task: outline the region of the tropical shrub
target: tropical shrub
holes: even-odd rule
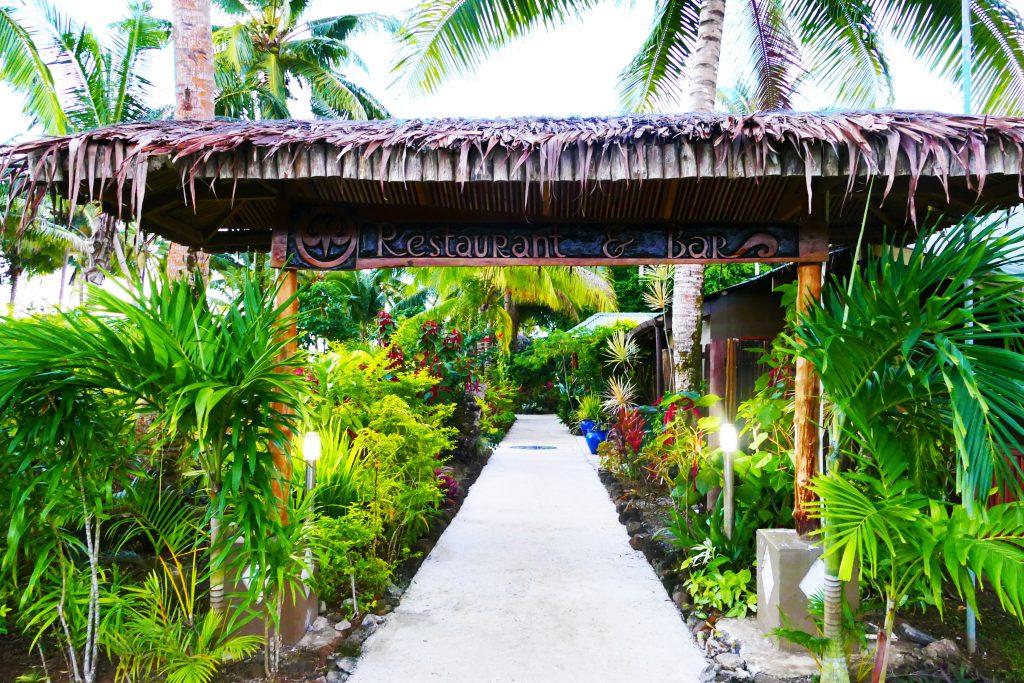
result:
[[[587,394],[604,392],[607,372],[604,366],[604,356],[608,341],[616,331],[617,327],[600,327],[595,329],[572,332],[557,330],[550,333],[547,337],[535,340],[513,356],[513,377],[520,387],[519,410],[525,412],[556,412],[565,424],[570,425],[581,398]]]
[[[314,583],[324,599],[341,601],[355,592],[361,606],[371,605],[387,584],[399,562],[411,555],[413,543],[427,532],[452,486],[439,471],[457,431],[447,425],[455,411],[452,403],[439,401],[443,393],[434,393],[438,378],[427,368],[407,368],[395,359],[393,342],[381,349],[336,347],[311,359],[309,374],[311,396],[307,428],[320,432],[323,447],[317,467],[317,488],[313,500],[318,512],[313,528],[319,570]],[[378,316],[379,329],[387,333],[393,326],[388,316]]]
[[[1024,526],[1019,503],[984,509],[992,486],[1019,497],[1022,475],[1013,453],[1024,430],[1024,364],[1022,302],[1024,278],[1010,274],[1024,265],[1024,235],[1007,231],[1002,217],[970,218],[940,234],[922,233],[912,250],[885,250],[869,256],[848,282],[832,282],[820,307],[812,307],[796,327],[790,341],[791,353],[809,360],[819,372],[826,399],[831,405],[829,471],[812,484],[823,500],[811,510],[827,522],[820,536],[825,552],[828,582],[851,580],[856,567],[886,600],[886,617],[876,656],[875,679],[884,680],[894,615],[911,588],[923,581],[938,601],[942,585],[952,585],[969,605],[977,607],[969,569],[989,583],[1010,615],[1023,616]],[[824,624],[830,647],[823,660],[823,681],[844,680],[846,664],[839,632],[840,608],[835,599],[826,599]]]
[[[139,611],[120,601],[133,585],[117,565],[100,565],[102,532],[116,515],[131,517],[132,500],[124,494],[140,482],[161,476],[170,458],[169,478],[192,472],[186,484],[192,496],[203,499],[199,526],[207,530],[204,559],[213,593],[221,589],[227,572],[248,571],[252,605],[262,593],[273,606],[287,588],[280,577],[299,577],[293,563],[302,556],[300,515],[281,515],[283,483],[274,462],[272,449],[284,449],[294,417],[278,407],[297,408],[304,388],[290,357],[282,359],[288,322],[274,302],[274,293],[251,278],[241,281],[241,290],[223,307],[209,302],[202,282],[131,283],[121,295],[94,289],[88,307],[53,317],[4,322],[0,327],[0,438],[10,476],[3,477],[11,529],[3,565],[20,592],[22,626],[39,636],[48,630],[61,641],[74,680],[92,680],[101,643],[112,618],[123,627],[141,612],[165,609],[167,633],[194,634],[184,613],[171,609],[161,583],[152,583]],[[203,648],[231,647],[230,642],[201,639],[188,646],[193,655]],[[52,617],[37,618],[49,599]],[[231,538],[218,531],[231,528]]]
[[[394,564],[374,554],[374,542],[385,534],[381,518],[364,509],[354,508],[344,515],[336,517],[319,515],[314,522],[314,547],[317,557],[317,571],[313,578],[313,586],[320,598],[331,604],[340,604],[349,597],[356,597],[362,607],[372,607],[375,600],[386,588],[394,570]],[[356,596],[352,595],[353,581],[356,587]]]

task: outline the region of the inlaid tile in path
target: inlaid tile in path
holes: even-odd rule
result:
[[[450,683],[638,681],[696,683],[706,661],[643,555],[629,548],[627,534],[617,519],[613,504],[584,455],[583,440],[570,435],[554,416],[522,416],[481,473],[459,513],[421,567],[398,608],[368,643],[351,683],[415,683],[423,680]],[[555,446],[551,449],[522,449],[515,446]]]

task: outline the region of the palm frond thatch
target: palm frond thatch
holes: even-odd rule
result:
[[[1024,120],[1015,118],[884,111],[880,112],[640,115],[599,118],[546,118],[347,121],[153,121],[122,124],[62,137],[46,138],[6,148],[0,154],[0,171],[33,206],[50,188],[68,194],[73,205],[84,195],[103,196],[123,214],[140,216],[149,173],[178,173],[188,202],[195,202],[196,188],[221,180],[229,186],[240,179],[287,179],[331,176],[386,182],[506,180],[545,183],[568,180],[580,183],[651,178],[805,176],[809,194],[815,177],[846,178],[851,188],[856,179],[885,175],[885,196],[897,176],[909,177],[908,212],[915,216],[914,197],[919,178],[937,177],[948,191],[950,177],[966,175],[968,189],[982,193],[987,176],[999,173],[1021,177],[1024,143]]]

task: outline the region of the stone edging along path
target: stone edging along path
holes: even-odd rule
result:
[[[681,553],[656,533],[665,526],[664,508],[671,503],[666,499],[655,501],[632,496],[632,490],[608,471],[599,468],[598,458],[587,453],[587,458],[603,483],[630,538],[630,545],[645,556],[711,663],[703,676],[708,680],[727,682],[752,681],[756,683],[809,683],[817,678],[818,668],[814,658],[802,650],[782,650],[757,627],[754,617],[740,619],[724,618],[705,621],[693,615],[693,607],[678,570],[683,558]],[[933,672],[935,681],[945,672],[957,672],[966,662],[952,640],[939,640],[901,621],[898,627],[897,640],[893,640],[889,671],[890,675],[903,673],[918,676],[923,672]]]
[[[639,680],[692,683],[708,679],[709,665],[643,555],[631,549],[610,501],[581,450],[581,440],[571,436],[553,416],[522,416],[483,470],[460,511],[425,561],[397,607],[366,641],[361,660],[338,659],[325,678],[331,683],[414,683],[420,681],[473,682],[619,681],[625,676]]]

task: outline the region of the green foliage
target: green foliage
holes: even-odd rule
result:
[[[1020,318],[1022,279],[1004,271],[1024,261],[1024,234],[1004,233],[1002,217],[969,220],[940,234],[925,234],[908,255],[885,251],[882,255],[869,257],[851,283],[834,283],[825,294],[822,307],[814,309],[796,329],[789,350],[811,361],[820,373],[825,389],[837,412],[841,427],[834,436],[839,450],[868,438],[872,444],[895,438],[902,444],[910,475],[921,490],[940,494],[954,485],[968,501],[984,500],[993,482],[1011,492],[1020,492],[1020,474],[1012,455],[1024,430],[1024,385],[1017,380],[1024,371],[1024,355],[1021,348],[1024,319]],[[955,481],[947,481],[944,472],[955,473]]]
[[[339,604],[351,596],[351,578],[355,577],[361,605],[365,605],[371,602],[384,591],[390,581],[395,565],[376,555],[373,550],[375,541],[385,533],[381,519],[364,510],[355,509],[340,517],[319,516],[314,523],[314,546],[317,557],[318,570],[313,579],[313,586],[319,596],[330,604]]]
[[[447,451],[451,448],[456,430],[445,425],[453,415],[454,405],[431,400],[437,379],[424,369],[406,371],[397,366],[392,347],[380,349],[347,349],[339,346],[313,359],[308,373],[312,392],[307,428],[320,432],[323,448],[318,468],[315,501],[318,513],[312,532],[320,569],[315,579],[318,591],[328,599],[340,601],[351,594],[350,580],[354,577],[362,606],[370,605],[386,586],[397,564],[411,555],[411,545],[429,529],[443,499],[437,474]]]
[[[233,617],[218,609],[202,610],[206,586],[211,578],[202,559],[208,548],[204,543],[207,535],[199,524],[203,517],[176,492],[152,488],[132,491],[128,515],[118,522],[122,547],[138,537],[144,538],[154,550],[158,567],[147,574],[140,584],[129,584],[112,596],[112,610],[117,616],[116,623],[103,629],[103,640],[109,652],[116,656],[118,676],[131,681],[161,677],[182,683],[206,683],[212,679],[225,658],[236,659],[253,654],[263,641],[261,637],[237,635],[237,630],[252,614],[242,610]]]
[[[595,393],[591,393],[583,396],[580,400],[576,415],[577,422],[581,422],[585,420],[589,420],[597,423],[603,421],[603,401],[601,396]]]
[[[495,362],[487,381],[484,397],[475,397],[475,402],[481,409],[480,424],[483,437],[489,444],[498,444],[511,428],[516,419],[515,409],[517,391],[509,376],[510,366],[508,357],[499,357]]]
[[[604,392],[607,374],[603,362],[603,355],[608,341],[617,330],[628,329],[629,324],[574,332],[556,330],[515,354],[513,358],[513,376],[520,386],[520,409],[529,412],[557,412],[566,424],[570,424],[581,398],[587,394]]]
[[[144,63],[152,53],[166,46],[170,36],[170,23],[152,17],[152,4],[147,1],[133,1],[128,4],[126,18],[112,25],[108,44],[104,45],[99,34],[90,27],[78,24],[49,3],[40,3],[42,23],[36,27],[11,7],[0,8],[0,78],[24,98],[24,112],[48,134],[59,134],[90,129],[124,121],[152,118],[154,113],[146,104],[152,85],[145,77]]]
[[[322,513],[334,516],[342,515],[348,507],[361,501],[364,494],[362,487],[365,480],[364,463],[365,450],[355,444],[351,435],[340,426],[340,420],[331,420],[315,427],[322,441],[322,449],[320,458],[316,465],[316,506]],[[304,462],[296,455],[293,471],[298,473],[304,470]]]
[[[811,484],[822,501],[811,506],[812,514],[826,520],[822,537],[829,572],[848,581],[859,563],[862,577],[886,599],[886,616],[875,665],[875,674],[883,681],[895,614],[915,591],[925,588],[925,598],[940,608],[942,588],[951,584],[971,607],[977,607],[971,572],[991,585],[1006,612],[1024,619],[1024,509],[1017,503],[984,509],[991,487],[1019,496],[1022,478],[1014,455],[1024,423],[1024,400],[1021,303],[1022,277],[1011,275],[1024,261],[1024,234],[1005,232],[1003,218],[968,219],[940,234],[924,233],[910,252],[889,249],[868,257],[847,283],[833,283],[820,308],[813,308],[797,326],[789,350],[811,361],[820,374],[825,394],[832,404],[830,470]],[[952,489],[959,493],[960,503],[950,497]]]
[[[812,633],[796,628],[786,614],[780,611],[781,627],[773,630],[772,634],[805,649],[816,661],[820,667],[827,654],[831,642],[823,636],[824,601],[820,593],[809,598],[808,611],[816,627],[816,632]],[[843,642],[843,649],[848,659],[855,651],[868,651],[867,631],[861,619],[863,615],[854,612],[843,592],[841,610],[841,635]],[[856,680],[861,681],[867,678],[870,670],[862,670],[857,672]],[[870,663],[865,663],[863,659],[861,665],[866,669],[870,669]]]
[[[314,281],[299,293],[299,316],[297,323],[300,342],[305,346],[313,346],[320,340],[330,343],[352,340],[360,337],[360,326],[350,317],[347,296],[341,284],[333,280]]]
[[[639,268],[635,266],[613,266],[608,268],[618,306],[618,310],[628,312],[645,311],[649,309],[644,297],[645,289],[645,283],[640,276]]]
[[[289,119],[288,103],[299,85],[311,93],[313,113],[317,116],[350,119],[387,118],[387,112],[378,100],[343,74],[347,67],[365,69],[365,65],[349,44],[352,38],[366,31],[383,30],[394,34],[398,29],[395,19],[377,14],[341,15],[316,19],[302,20],[308,4],[305,0],[217,0],[216,4],[233,19],[231,24],[214,29],[215,73],[218,89],[216,109],[218,115],[250,119]]]
[[[713,613],[721,613],[726,617],[741,618],[757,610],[757,595],[750,569],[746,568],[735,570],[721,567],[728,562],[725,557],[716,557],[702,566],[695,564],[694,558],[690,558],[682,565],[689,570],[689,576],[684,585],[694,602],[695,614],[701,618],[707,619]]]
[[[211,306],[200,283],[156,281],[144,288],[137,283],[118,294],[93,289],[89,307],[52,317],[3,322],[0,330],[0,412],[4,415],[0,440],[11,475],[3,478],[11,525],[4,565],[21,590],[22,606],[50,604],[49,617],[40,620],[34,607],[24,610],[25,624],[39,635],[49,629],[65,640],[70,660],[81,660],[74,677],[84,680],[95,667],[100,637],[131,625],[152,632],[152,624],[131,621],[140,614],[158,611],[166,617],[163,635],[183,645],[190,653],[230,646],[230,641],[210,640],[208,634],[226,632],[215,614],[197,633],[194,592],[189,610],[176,616],[168,597],[181,602],[184,588],[171,590],[151,582],[136,611],[122,601],[125,591],[118,571],[100,566],[101,528],[118,513],[122,518],[135,503],[122,492],[134,489],[136,480],[152,477],[161,462],[149,462],[149,455],[173,440],[178,458],[173,470],[192,471],[190,485],[206,495],[199,526],[233,529],[231,538],[211,533],[206,543],[210,582],[218,585],[225,572],[243,563],[250,575],[251,603],[261,594],[279,600],[302,555],[302,514],[281,518],[275,487],[281,483],[269,447],[283,448],[294,418],[276,407],[298,408],[303,380],[291,372],[294,360],[281,358],[288,321],[274,304],[274,293],[250,278],[223,310]],[[152,443],[141,445],[137,419],[146,416]],[[101,628],[107,619],[119,619],[116,630]],[[84,602],[74,597],[85,586]],[[177,569],[175,576],[185,582],[187,575]],[[56,357],[53,348],[67,350]]]
[[[704,294],[709,295],[714,294],[722,290],[745,281],[754,276],[755,270],[755,264],[747,263],[731,263],[727,264],[711,264],[705,267]]]

